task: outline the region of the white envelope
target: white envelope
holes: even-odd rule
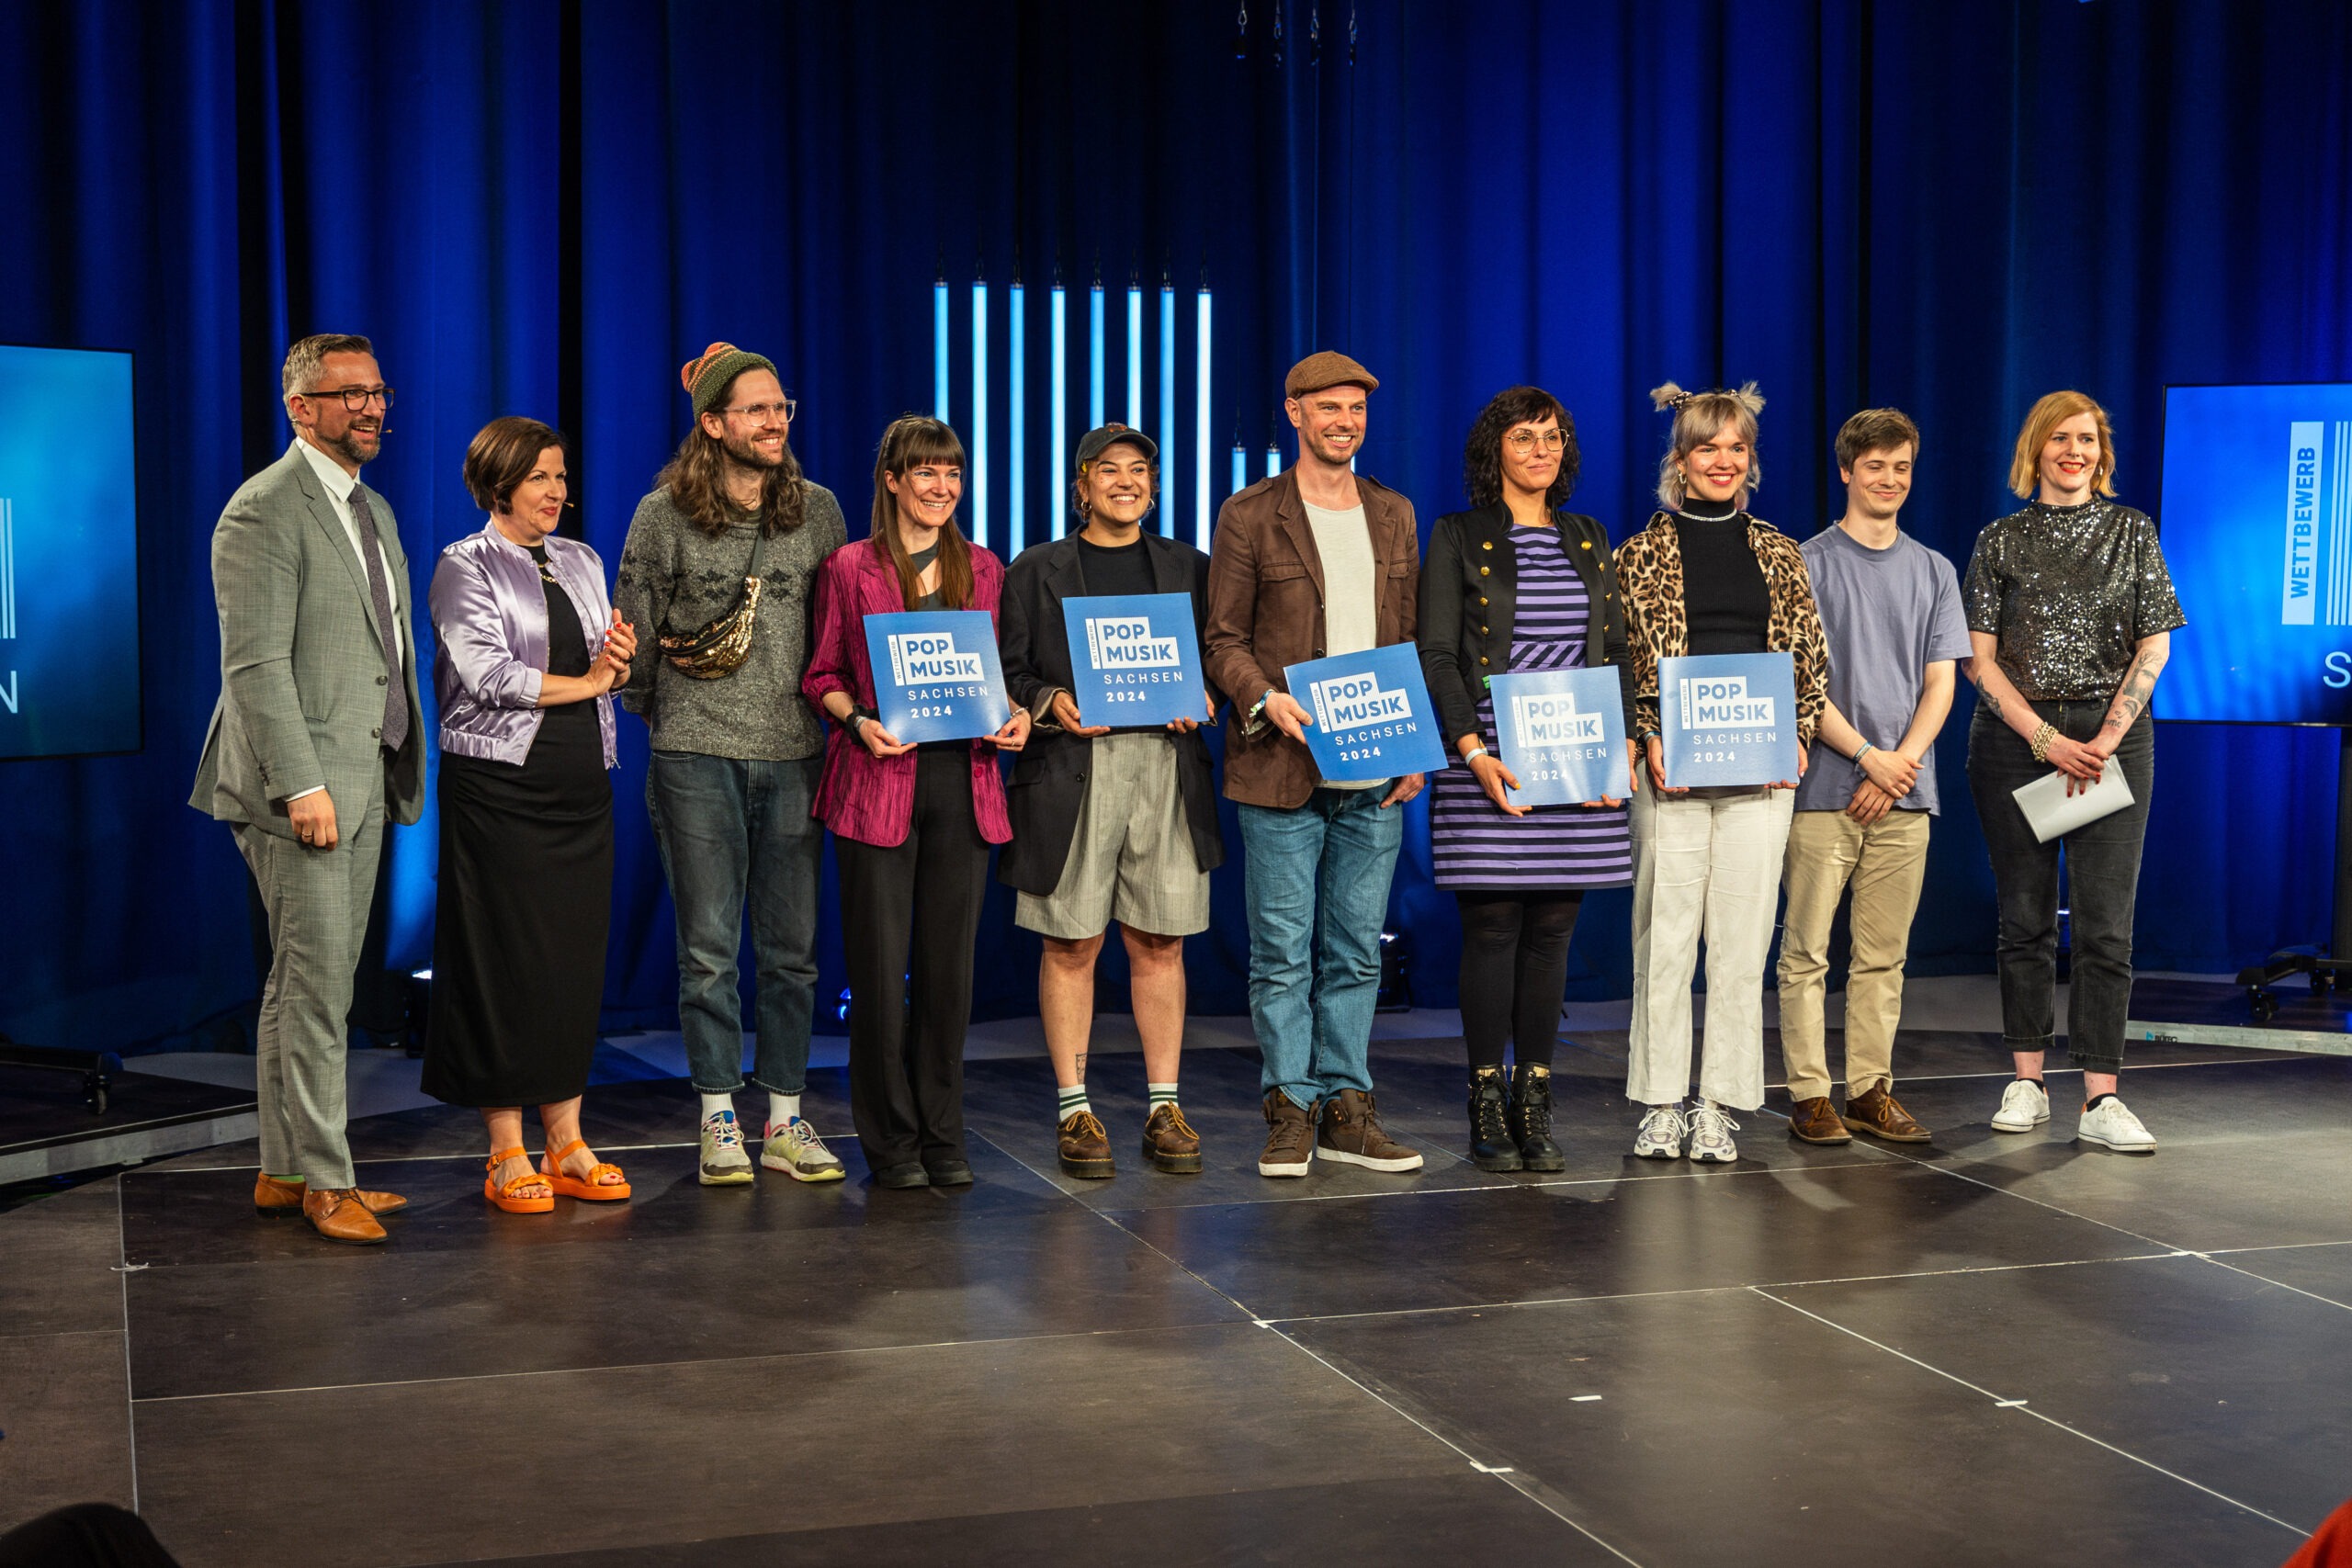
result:
[[[2039,840],[2045,843],[2080,826],[2131,807],[2135,803],[2119,763],[2111,757],[2106,761],[2100,781],[2087,791],[2069,796],[2066,793],[2068,775],[2056,771],[2014,791],[2013,795]]]

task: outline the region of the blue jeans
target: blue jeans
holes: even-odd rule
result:
[[[1381,969],[1380,942],[1393,868],[1403,837],[1404,807],[1381,807],[1388,784],[1360,790],[1317,789],[1306,804],[1291,810],[1242,804],[1237,808],[1246,853],[1245,889],[1250,936],[1250,1006],[1262,1059],[1261,1092],[1279,1089],[1294,1104],[1306,1110],[1341,1089],[1372,1090],[1367,1051]]]
[[[681,1025],[691,1080],[698,1093],[730,1093],[743,1086],[743,1032],[737,959],[748,899],[756,979],[756,1051],[752,1082],[771,1093],[798,1094],[805,1089],[817,975],[814,942],[823,829],[810,815],[824,760],[741,760],[656,750],[648,771],[648,805],[675,908]]]

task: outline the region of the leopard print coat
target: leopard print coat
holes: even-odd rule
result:
[[[1687,654],[1688,628],[1681,558],[1673,513],[1659,511],[1645,528],[1620,546],[1615,558],[1625,604],[1635,705],[1630,718],[1635,736],[1659,730],[1658,660]],[[1809,747],[1817,732],[1827,693],[1826,640],[1799,545],[1773,526],[1743,512],[1750,545],[1762,569],[1770,601],[1767,648],[1793,655],[1799,745]]]

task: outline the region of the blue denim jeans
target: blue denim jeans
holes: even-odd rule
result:
[[[648,773],[648,805],[675,908],[681,1025],[691,1080],[698,1093],[729,1093],[743,1087],[743,1031],[737,961],[748,902],[756,981],[756,1049],[751,1082],[771,1093],[797,1094],[805,1089],[817,976],[814,945],[823,828],[810,814],[824,760],[735,760],[695,753],[655,750]]]
[[[1381,969],[1380,940],[1393,871],[1403,836],[1404,807],[1382,807],[1388,784],[1360,790],[1317,789],[1306,804],[1290,810],[1239,804],[1238,813],[1246,853],[1245,891],[1250,935],[1250,1007],[1262,1058],[1261,1092],[1277,1089],[1304,1110],[1344,1089],[1371,1091],[1368,1048]]]

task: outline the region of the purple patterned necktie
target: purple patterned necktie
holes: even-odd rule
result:
[[[408,732],[409,717],[397,626],[374,518],[363,489],[355,485],[348,501],[360,536],[363,559],[378,624],[381,631],[387,672],[385,708],[379,739],[387,750],[398,752]]]

